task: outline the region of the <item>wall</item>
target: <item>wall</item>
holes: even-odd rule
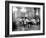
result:
[[[5,36],[5,0],[0,0],[0,38],[5,38],[4,36]],[[14,37],[14,38],[46,38],[46,33],[45,33],[45,35],[42,35],[42,36],[25,36],[25,37]],[[42,2],[46,4],[45,2],[46,2],[45,0],[13,0],[14,1]],[[46,15],[46,12],[45,15]],[[46,20],[45,21],[46,22]],[[46,30],[45,31],[46,32]],[[46,9],[46,8],[45,8]],[[46,18],[45,18],[46,19]],[[46,25],[46,24],[45,25]],[[45,26],[46,27],[46,26]],[[46,28],[45,29],[46,29]],[[12,37],[13,38],[13,37]]]

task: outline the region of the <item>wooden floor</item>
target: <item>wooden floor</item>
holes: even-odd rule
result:
[[[33,25],[24,27],[22,26],[16,28],[19,28],[15,31],[23,31],[34,30],[40,30],[40,26],[38,25]]]

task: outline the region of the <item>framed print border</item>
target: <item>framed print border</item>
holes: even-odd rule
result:
[[[5,37],[13,37],[24,36],[31,36],[40,35],[44,35],[45,33],[45,3],[41,3],[33,2],[25,2],[13,1],[5,1]],[[29,4],[36,5],[42,5],[43,7],[43,33],[39,33],[35,34],[37,33],[31,34],[24,34],[14,35],[10,35],[9,32],[9,5],[10,3],[13,4],[11,3],[16,4],[27,4],[31,5]]]

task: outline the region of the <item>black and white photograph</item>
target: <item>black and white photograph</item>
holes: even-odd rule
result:
[[[33,35],[43,35],[44,34],[44,13],[43,12],[45,11],[43,9],[44,9],[44,3],[28,3],[28,2],[25,2],[23,3],[23,2],[19,2],[19,3],[18,2],[7,2],[6,4],[9,4],[5,6],[8,8],[6,10],[7,10],[7,13],[8,15],[5,17],[10,20],[9,21],[7,20],[9,22],[6,22],[8,25],[6,26],[7,28],[6,30],[8,31],[9,34],[8,35],[11,35],[12,36],[13,35],[14,36],[14,35],[18,35],[18,36],[20,35],[20,36],[24,34],[26,35],[30,34],[31,35],[33,34]],[[6,35],[7,35],[7,32],[6,32]],[[9,29],[9,30],[7,30],[7,29]],[[8,15],[10,15],[8,16]],[[7,18],[8,17],[8,18]],[[8,26],[8,27],[7,26]]]
[[[12,9],[13,13],[12,11],[12,31],[25,31],[36,30],[40,30],[40,8],[27,7],[17,7],[13,6]]]

